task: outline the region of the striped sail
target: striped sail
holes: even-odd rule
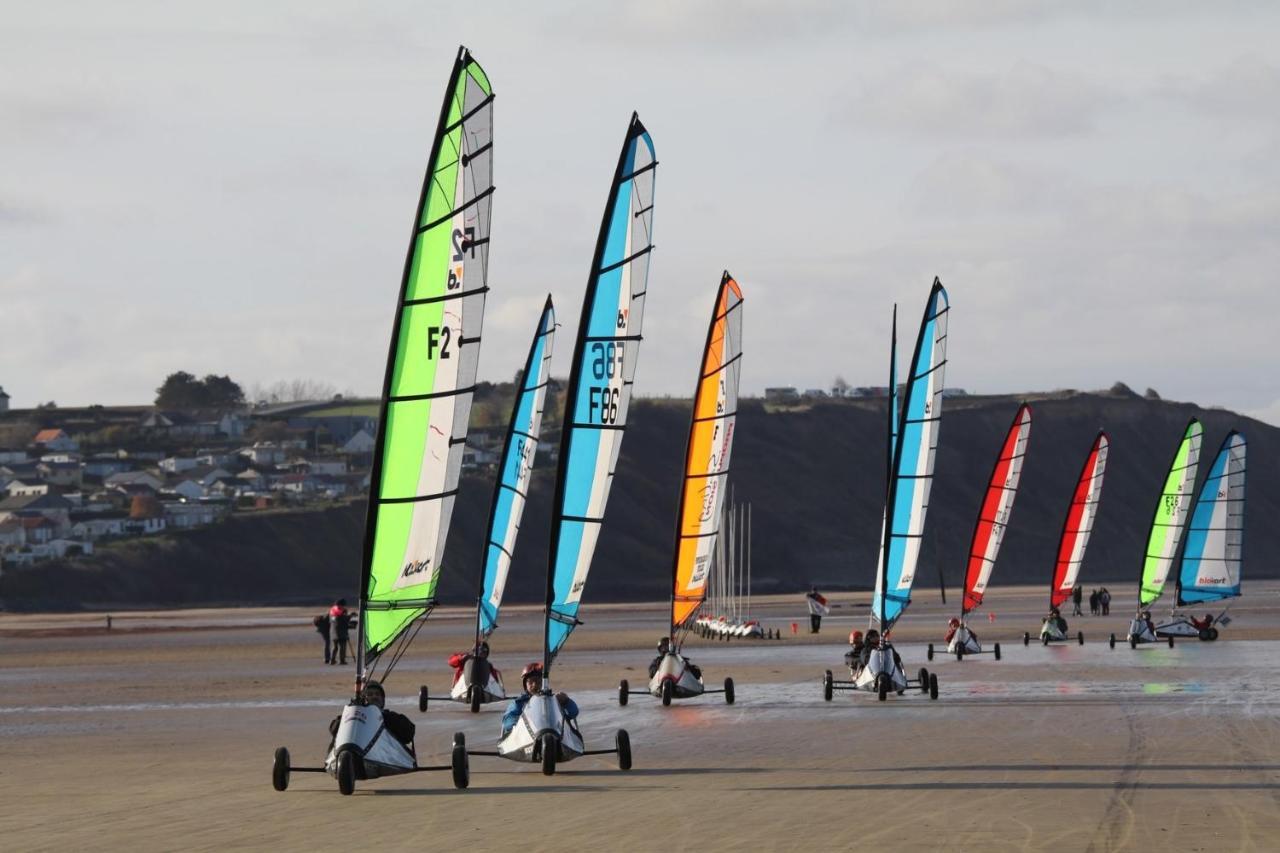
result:
[[[1031,428],[1032,417],[1030,407],[1024,403],[1018,409],[997,458],[975,526],[966,575],[962,615],[980,607],[1006,529],[1016,495]]]
[[[460,49],[447,89],[414,224],[395,316],[381,404],[378,441],[375,446],[362,570],[361,631],[370,659],[374,658],[433,605],[457,485],[475,381],[487,279],[492,173],[492,89],[482,69],[464,48]]]
[[[672,636],[696,614],[705,598],[706,586],[719,531],[725,484],[728,474],[735,427],[742,348],[743,297],[738,285],[726,270],[723,275],[711,319],[694,400],[686,456],[684,480],[677,516],[676,540],[673,567],[674,583],[671,620]]]
[[[1139,598],[1140,606],[1146,608],[1160,597],[1186,527],[1193,496],[1203,430],[1199,421],[1192,417],[1186,428],[1170,465],[1156,509],[1149,536],[1140,581]]]
[[[1077,482],[1065,520],[1052,582],[1050,599],[1051,607],[1057,607],[1071,595],[1083,561],[1087,544],[1097,512],[1101,496],[1109,444],[1109,439],[1104,431],[1100,431],[1092,445]]]
[[[521,385],[516,396],[503,449],[490,512],[484,569],[478,609],[478,629],[482,637],[487,637],[496,629],[499,611],[527,497],[544,409],[555,330],[555,315],[552,300],[548,294],[521,376]]]
[[[653,143],[637,116],[633,114],[610,188],[583,306],[567,390],[551,536],[547,584],[544,664],[547,668],[576,625],[582,594],[597,541],[626,424],[639,346],[652,237],[652,223],[656,165]]]
[[[923,317],[904,391],[887,504],[889,522],[882,543],[877,584],[872,603],[871,624],[887,632],[910,602],[910,588],[916,572],[933,474],[941,415],[949,306],[946,292],[939,280],[935,279]]]
[[[1246,443],[1243,434],[1233,431],[1228,434],[1215,458],[1192,512],[1179,572],[1177,599],[1179,605],[1197,604],[1240,595],[1245,497]]]

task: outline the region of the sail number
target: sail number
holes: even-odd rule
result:
[[[616,423],[619,410],[620,389],[607,386],[589,386],[588,391],[588,420],[593,423],[610,424]]]
[[[427,330],[427,355],[428,359],[436,358],[436,351],[439,350],[439,358],[446,359],[451,357],[449,346],[452,335],[450,327],[446,326],[430,326]]]
[[[608,383],[623,374],[625,344],[618,342],[593,342],[590,346],[591,369],[594,379]],[[611,424],[616,423],[619,409],[620,388],[605,384],[588,386],[588,420],[594,423]]]

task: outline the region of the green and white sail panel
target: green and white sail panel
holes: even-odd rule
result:
[[[1240,596],[1245,498],[1246,442],[1242,434],[1232,430],[1227,436],[1213,462],[1192,513],[1179,572],[1177,604],[1183,606]]]
[[[1142,608],[1148,607],[1160,597],[1186,528],[1194,491],[1202,436],[1202,426],[1197,419],[1191,418],[1170,464],[1156,509],[1149,535],[1140,581],[1139,600]]]
[[[584,301],[567,389],[550,546],[547,586],[544,665],[549,669],[552,660],[578,622],[577,615],[597,541],[625,429],[639,348],[652,236],[656,162],[653,143],[638,117],[633,114],[610,188]]]
[[[433,605],[460,471],[474,389],[487,282],[491,204],[493,190],[493,93],[486,75],[465,48],[460,49],[447,89],[414,222],[393,328],[373,462],[362,576],[361,631],[369,656],[374,658]]]
[[[540,318],[521,377],[497,475],[489,520],[485,562],[479,605],[479,630],[482,636],[488,637],[497,626],[498,615],[527,497],[545,404],[556,323],[553,304],[549,294]]]

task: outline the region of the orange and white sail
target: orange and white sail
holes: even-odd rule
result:
[[[723,274],[711,320],[695,394],[677,522],[673,568],[673,588],[671,623],[673,636],[695,616],[704,600],[722,515],[721,510],[729,468],[736,419],[742,350],[743,295],[738,285],[727,271]]]

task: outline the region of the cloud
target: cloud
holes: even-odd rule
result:
[[[1275,105],[1280,102],[1280,68],[1254,55],[1245,55],[1213,73],[1199,78],[1183,77],[1169,77],[1156,87],[1156,93],[1172,99],[1208,116],[1250,119],[1273,124],[1277,122],[1278,116]]]
[[[1083,78],[1020,61],[1002,72],[978,73],[946,69],[930,64],[906,66],[866,82],[837,117],[846,126],[881,128],[909,134],[998,137],[1056,137],[1084,135],[1095,129],[1099,118],[1122,103],[1124,98]]]

